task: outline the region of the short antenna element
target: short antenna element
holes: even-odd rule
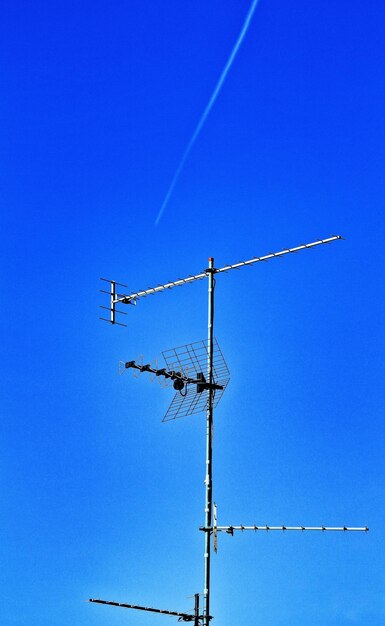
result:
[[[252,531],[276,531],[365,532],[369,530],[366,526],[355,527],[349,526],[304,526],[236,525],[220,526],[217,522],[217,508],[213,501],[213,480],[212,469],[213,447],[213,425],[214,409],[218,404],[230,380],[230,373],[214,334],[214,296],[216,280],[214,276],[264,261],[264,262],[340,240],[342,236],[336,235],[240,262],[215,268],[213,257],[209,258],[207,268],[200,273],[172,281],[142,291],[119,293],[117,287],[127,288],[127,286],[112,280],[100,279],[110,284],[110,290],[100,290],[109,296],[109,306],[100,307],[109,311],[109,318],[100,318],[112,324],[126,325],[116,320],[117,315],[127,315],[125,311],[118,310],[117,305],[135,304],[141,298],[208,278],[208,312],[207,339],[168,350],[163,352],[165,367],[158,368],[157,363],[153,365],[133,360],[121,361],[119,365],[120,373],[132,369],[136,374],[147,373],[154,379],[174,389],[174,396],[162,421],[167,421],[205,411],[206,415],[206,462],[204,524],[199,530],[204,533],[204,574],[203,607],[202,614],[199,605],[199,594],[195,594],[194,609],[185,613],[105,600],[89,599],[90,602],[175,616],[182,622],[194,622],[194,626],[209,626],[212,617],[210,608],[211,594],[211,546],[217,553],[218,533],[233,535],[237,532]]]

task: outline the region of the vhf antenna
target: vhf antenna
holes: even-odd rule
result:
[[[213,502],[212,460],[213,456],[213,412],[229,381],[229,371],[214,335],[214,302],[215,276],[236,269],[330,243],[340,240],[341,236],[337,235],[287,249],[218,268],[214,268],[214,259],[210,256],[208,268],[200,273],[133,293],[120,293],[116,288],[127,286],[112,280],[100,279],[109,283],[110,291],[100,290],[110,296],[109,307],[100,307],[108,310],[110,314],[109,319],[99,318],[112,324],[126,325],[116,320],[117,314],[128,314],[117,309],[117,305],[124,304],[135,305],[140,298],[207,278],[208,282],[208,335],[206,340],[165,351],[163,355],[167,367],[159,369],[150,365],[129,361],[121,363],[121,371],[131,368],[139,373],[147,372],[168,384],[172,383],[176,392],[163,421],[206,410],[206,465],[205,488],[205,523],[199,530],[204,533],[204,571],[203,614],[199,608],[199,594],[195,594],[194,614],[145,607],[103,600],[92,599],[88,601],[98,603],[171,615],[178,617],[178,621],[194,621],[194,626],[208,626],[212,618],[210,611],[211,543],[217,552],[217,536],[220,531],[232,535],[236,531],[314,531],[367,532],[369,527],[281,526],[247,526],[239,525],[217,526],[217,509]]]

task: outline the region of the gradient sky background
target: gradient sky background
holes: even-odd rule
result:
[[[211,255],[219,266],[338,233],[347,240],[218,277],[216,295],[216,334],[233,377],[215,415],[214,488],[219,524],[369,525],[369,534],[250,534],[219,537],[219,552],[213,559],[212,613],[218,626],[379,626],[385,624],[384,500],[384,267],[385,11],[383,3],[262,0],[227,80],[184,169],[158,227],[153,226],[173,174],[237,38],[250,5],[247,0],[90,2],[12,0],[3,3],[0,42],[2,74],[1,226],[2,315],[1,526],[1,624],[5,626],[151,626],[176,623],[176,619],[85,603],[89,596],[183,611],[193,607],[192,595],[203,589],[203,543],[205,427],[203,414],[164,424],[160,423],[173,394],[144,377],[118,376],[116,363],[142,355],[149,361],[166,349],[206,337],[206,284],[202,282],[152,297],[126,309],[128,328],[112,327],[98,320],[98,305],[105,303],[98,277],[113,278],[136,290],[204,270]]]

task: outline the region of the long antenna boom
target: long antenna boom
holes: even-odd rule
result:
[[[268,526],[269,525],[261,526],[254,525],[252,526],[246,526],[241,525],[237,526],[217,526],[205,528],[201,526],[200,530],[205,531],[225,532],[232,535],[234,531],[311,531],[323,531],[321,532],[330,531],[353,532],[369,532],[369,527],[351,527],[343,526],[339,527],[311,526]]]
[[[331,243],[337,240],[342,239],[342,236],[334,236],[329,238],[321,240],[306,244],[302,244],[296,247],[285,249],[281,251],[273,253],[268,254],[260,257],[254,257],[249,260],[236,263],[237,264],[228,265],[222,268],[216,270],[216,273],[226,272],[232,269],[239,269],[242,267],[254,264],[255,263],[263,261],[267,261],[273,258],[277,258],[292,253],[296,253],[305,249],[310,249],[314,247],[319,245]]]
[[[237,269],[263,261],[265,262],[275,258],[281,257],[291,253],[296,253],[306,249],[310,249],[323,244],[328,244],[341,239],[343,236],[337,235],[328,238],[286,249],[277,252],[271,253],[258,257],[254,257],[250,260],[238,262],[234,264],[228,265],[218,269],[214,268],[214,273],[224,273],[233,269]],[[190,276],[153,287],[126,295],[122,294],[118,294],[112,301],[112,307],[119,302],[126,304],[131,303],[142,297],[155,294],[159,292],[206,278],[210,272],[206,271]]]
[[[120,607],[123,608],[133,609],[150,612],[163,614],[175,616],[180,617],[184,621],[194,621],[194,616],[189,614],[173,611],[135,605],[104,600],[98,599],[89,599],[89,602]]]

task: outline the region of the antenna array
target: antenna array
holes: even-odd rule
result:
[[[340,240],[342,236],[333,236],[284,250],[217,268],[214,267],[214,258],[209,258],[209,267],[200,273],[143,290],[130,293],[119,293],[116,286],[127,288],[127,286],[112,280],[100,279],[110,284],[110,291],[100,290],[109,295],[109,307],[102,307],[110,312],[109,319],[100,318],[112,324],[126,325],[116,320],[116,315],[127,313],[116,309],[117,305],[136,304],[138,299],[199,280],[208,279],[208,338],[204,340],[162,352],[166,367],[162,368],[134,361],[121,361],[119,367],[120,372],[130,369],[137,373],[147,372],[155,379],[161,380],[167,385],[172,385],[176,392],[162,421],[167,421],[202,411],[206,411],[206,466],[205,489],[205,524],[198,529],[204,533],[204,573],[203,614],[199,611],[199,594],[195,594],[195,603],[194,612],[183,613],[103,600],[89,599],[90,602],[171,615],[177,617],[179,621],[194,621],[194,626],[208,626],[212,617],[210,613],[211,565],[211,546],[217,552],[217,539],[220,532],[232,535],[238,531],[274,531],[367,532],[369,527],[331,526],[277,526],[239,525],[217,526],[217,507],[213,504],[212,455],[213,413],[229,382],[230,374],[227,366],[214,334],[214,305],[215,275],[284,256]]]

